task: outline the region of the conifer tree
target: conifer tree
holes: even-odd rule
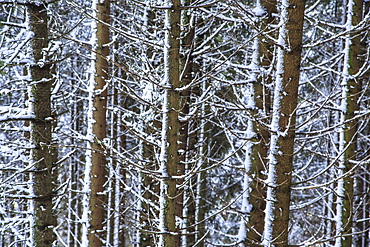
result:
[[[181,13],[181,0],[166,1],[165,33],[164,50],[164,67],[165,77],[163,86],[164,90],[162,129],[162,135],[160,161],[161,180],[160,191],[160,231],[164,232],[159,245],[165,247],[176,246],[180,246],[181,237],[180,232],[180,226],[178,223],[178,212],[182,212],[182,204],[178,204],[179,191],[177,186],[178,182],[176,177],[181,169],[179,154],[179,136],[180,126],[179,118],[181,95],[177,89],[181,86],[180,81],[180,35]]]
[[[110,39],[109,29],[110,17],[110,0],[93,1],[92,8],[94,12],[93,16],[97,19],[92,19],[92,40],[94,43],[92,54],[92,63],[91,76],[89,88],[88,136],[89,140],[85,173],[85,193],[86,193],[83,219],[85,224],[83,235],[83,245],[94,247],[104,246],[105,230],[104,225],[106,214],[105,184],[107,180],[106,155],[106,150],[102,140],[107,137],[107,118],[106,114],[107,100],[107,80],[109,79],[108,68],[109,43]]]
[[[302,47],[303,23],[305,5],[305,1],[301,0],[283,0],[278,2],[278,7],[280,16],[277,58],[276,78],[275,83],[273,104],[272,108],[271,137],[269,158],[268,165],[268,176],[266,181],[267,191],[265,217],[265,223],[263,237],[263,245],[287,246],[288,242],[290,194],[293,165],[293,157],[296,117],[296,110],[298,98],[298,89],[300,74],[301,53]]]
[[[346,29],[347,33],[345,40],[342,85],[341,114],[341,123],[339,155],[339,178],[337,187],[336,226],[336,241],[335,246],[339,247],[343,246],[348,247],[352,246],[353,210],[354,210],[353,203],[354,185],[353,170],[353,160],[356,160],[357,152],[358,121],[356,118],[356,113],[359,108],[359,104],[358,100],[361,92],[361,87],[360,78],[355,78],[360,68],[359,58],[360,50],[360,36],[352,34],[352,29],[362,20],[362,12],[363,0],[348,0],[347,9]]]
[[[29,97],[35,119],[31,121],[31,140],[33,147],[31,154],[35,169],[33,173],[33,188],[34,198],[33,202],[34,218],[33,235],[34,245],[38,247],[43,247],[52,246],[56,240],[54,229],[57,225],[56,217],[53,207],[53,200],[55,196],[56,176],[56,169],[55,165],[56,157],[56,151],[53,145],[52,129],[53,123],[51,100],[51,92],[53,83],[55,79],[52,70],[53,63],[48,55],[49,38],[47,6],[43,3],[32,3],[27,6],[30,29],[33,34],[31,42],[31,47],[33,63],[30,67],[31,79]]]

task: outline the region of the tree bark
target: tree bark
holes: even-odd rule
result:
[[[280,25],[278,43],[277,66],[273,105],[273,114],[271,126],[271,138],[268,168],[268,177],[266,183],[268,187],[267,192],[263,241],[263,245],[284,246],[288,245],[289,216],[290,196],[292,173],[293,155],[295,131],[296,113],[301,58],[303,25],[305,1],[301,0],[279,1],[280,15]]]
[[[89,187],[89,204],[87,237],[88,239],[88,246],[95,247],[99,247],[103,246],[105,234],[104,224],[105,216],[105,204],[106,202],[104,186],[106,182],[106,164],[105,149],[102,143],[103,139],[106,138],[107,131],[106,124],[107,119],[106,115],[107,95],[107,90],[108,70],[109,66],[107,58],[109,54],[109,48],[110,36],[108,23],[110,23],[110,0],[98,1],[93,6],[93,11],[96,11],[96,21],[96,29],[92,32],[96,32],[93,36],[95,42],[93,54],[95,58],[93,62],[94,72],[93,77],[90,82],[90,104],[89,108],[90,114],[88,134],[90,137],[89,143],[90,149],[87,155],[89,160],[87,165],[87,169],[85,173],[85,180]]]
[[[178,200],[179,192],[177,188],[178,181],[174,176],[181,174],[182,165],[180,165],[179,150],[179,133],[181,124],[179,120],[180,104],[180,92],[176,90],[181,86],[180,79],[180,47],[181,1],[179,0],[167,1],[166,7],[170,8],[166,12],[165,29],[164,60],[165,77],[164,84],[165,90],[163,108],[162,139],[161,155],[160,156],[162,176],[161,182],[160,229],[164,233],[161,237],[160,246],[168,247],[179,246],[181,242],[180,225],[176,224],[177,216],[181,210],[182,204],[178,204]]]
[[[33,184],[34,202],[33,200],[34,216],[33,235],[34,245],[38,247],[50,247],[56,242],[56,236],[53,231],[57,224],[56,217],[53,210],[53,199],[55,195],[54,191],[56,184],[55,176],[56,168],[54,165],[56,158],[56,151],[52,141],[52,126],[51,91],[52,85],[55,79],[52,74],[52,65],[50,61],[46,50],[49,44],[48,18],[45,4],[35,4],[28,5],[28,12],[30,23],[30,30],[34,35],[31,42],[32,56],[34,63],[30,67],[32,82],[30,86],[31,90],[29,97],[35,116],[35,120],[31,121],[31,141],[34,146],[32,150],[32,159],[34,163],[35,171],[33,174]]]
[[[190,138],[195,139],[189,135],[192,120],[188,117],[190,110],[190,102],[192,94],[192,86],[181,92],[180,110],[179,114],[184,120],[180,122],[179,152],[180,170],[180,175],[185,175],[186,171],[190,170],[189,156],[191,156],[194,142]],[[190,84],[193,78],[192,74],[193,70],[193,55],[195,32],[193,12],[187,11],[182,11],[181,25],[185,30],[182,31],[181,48],[181,79],[180,86],[184,87]],[[179,217],[184,218],[183,213],[184,207],[186,207],[186,224],[187,230],[186,241],[186,246],[193,246],[195,242],[195,199],[192,192],[194,188],[193,187],[194,178],[190,179],[189,178],[186,186],[182,185],[186,179],[178,179],[178,185],[185,189],[178,192],[181,196],[178,197],[178,206],[177,213]],[[188,0],[184,0],[183,5],[190,6],[192,1]],[[189,225],[193,225],[193,227],[188,228]]]
[[[265,199],[266,195],[266,186],[261,181],[266,179],[265,173],[267,161],[268,148],[270,137],[270,132],[262,125],[268,121],[267,117],[271,110],[270,91],[267,86],[272,82],[272,77],[266,73],[272,65],[273,57],[272,46],[267,42],[265,37],[256,31],[258,36],[255,39],[252,67],[256,68],[253,72],[256,81],[252,81],[253,94],[252,94],[254,105],[252,112],[255,120],[249,122],[250,128],[254,134],[253,138],[258,140],[247,145],[248,149],[246,152],[246,159],[247,167],[244,184],[251,188],[248,196],[248,203],[251,207],[248,213],[247,221],[242,223],[241,228],[244,224],[244,230],[248,233],[242,234],[246,237],[242,240],[245,246],[259,246],[264,227],[264,212],[266,205]],[[267,0],[263,0],[258,3],[266,12],[265,17],[261,20],[260,29],[266,31],[272,28],[268,26],[274,23],[275,18],[272,14],[277,14],[276,1]],[[244,221],[247,219],[241,219]]]

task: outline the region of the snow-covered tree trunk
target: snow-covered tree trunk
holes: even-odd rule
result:
[[[245,246],[259,246],[264,225],[263,220],[264,216],[266,189],[265,185],[260,181],[266,180],[265,171],[265,164],[266,164],[270,134],[265,128],[261,126],[261,122],[264,122],[270,111],[270,93],[267,86],[271,83],[271,76],[267,74],[271,66],[272,56],[271,45],[264,41],[263,37],[257,29],[255,32],[257,36],[254,38],[253,53],[250,67],[251,71],[251,75],[249,88],[250,92],[243,96],[247,98],[245,103],[248,109],[252,109],[254,120],[248,120],[248,132],[245,137],[255,140],[246,145],[246,152],[245,165],[246,173],[243,182],[243,190],[245,194],[243,197],[243,203],[241,211],[248,216],[241,219],[239,233],[239,240]],[[276,1],[257,0],[254,11],[259,18],[261,30],[270,30],[269,26],[275,19],[272,14],[276,12]]]
[[[29,98],[35,118],[31,123],[31,140],[33,147],[31,154],[35,169],[33,173],[33,207],[34,211],[33,218],[33,234],[34,246],[41,247],[49,247],[55,245],[56,237],[54,230],[57,225],[56,218],[53,207],[54,190],[56,185],[55,177],[56,169],[54,165],[56,158],[56,150],[53,146],[52,133],[52,120],[53,122],[51,103],[51,89],[55,79],[52,73],[52,63],[49,59],[47,52],[49,44],[48,16],[45,3],[34,3],[28,5],[28,14],[30,30],[33,34],[31,42],[31,47],[33,63],[30,67],[31,77],[30,91]]]
[[[180,110],[179,114],[181,119],[180,123],[179,152],[179,175],[185,175],[186,172],[190,170],[192,163],[188,161],[191,159],[192,150],[194,142],[193,139],[195,139],[194,134],[191,138],[189,135],[191,126],[192,118],[189,118],[190,108],[190,102],[192,95],[193,87],[189,87],[181,92]],[[181,50],[181,58],[180,65],[181,69],[180,82],[180,87],[186,87],[192,82],[193,64],[194,35],[195,35],[194,19],[195,17],[192,11],[182,11],[181,22],[182,29]],[[186,179],[179,179],[178,182],[183,191],[177,192],[183,196],[178,196],[178,205],[184,205],[179,207],[178,208],[177,215],[185,220],[187,226],[195,224],[195,199],[193,196],[193,183],[194,179],[187,179],[186,186],[183,184]],[[195,242],[195,227],[186,228],[185,236],[182,242],[183,246],[192,246]],[[192,2],[191,0],[183,0],[183,6],[190,6]],[[185,212],[180,212],[181,209]]]
[[[340,247],[344,246],[348,247],[352,246],[353,208],[353,200],[354,182],[352,169],[353,167],[353,160],[356,160],[357,128],[358,122],[355,118],[359,108],[358,101],[361,90],[361,85],[359,79],[355,76],[359,70],[360,40],[359,34],[352,34],[351,31],[362,19],[362,10],[363,0],[348,0],[347,9],[346,29],[347,33],[345,38],[344,57],[341,87],[342,87],[341,109],[341,124],[339,150],[339,169],[338,174],[339,178],[336,192],[337,196],[336,206],[336,239],[335,246]]]
[[[165,88],[163,105],[162,135],[160,161],[161,182],[160,189],[160,231],[164,233],[160,236],[160,246],[166,247],[179,246],[181,238],[180,233],[180,220],[177,212],[182,212],[182,204],[178,205],[178,201],[177,197],[179,196],[177,186],[178,182],[176,178],[178,174],[179,164],[179,151],[180,123],[179,118],[181,93],[177,90],[180,86],[180,46],[181,0],[173,0],[171,1],[166,1],[165,33],[164,52],[164,65],[165,75],[163,85]]]
[[[110,1],[106,0],[100,1],[94,0],[92,4],[93,15],[92,26],[93,35],[91,40],[93,48],[92,61],[89,90],[88,130],[88,150],[86,155],[85,184],[84,192],[86,193],[84,204],[83,220],[85,224],[83,231],[83,246],[103,246],[104,241],[105,201],[105,191],[104,186],[106,182],[106,152],[103,143],[103,139],[106,138],[106,116],[107,94],[108,66],[107,58],[109,54],[109,45],[110,38],[108,25],[110,22]]]
[[[280,0],[278,4],[280,15],[277,60],[276,76],[272,112],[270,152],[268,166],[268,177],[266,181],[267,189],[267,200],[265,212],[265,221],[263,237],[263,245],[268,246],[288,246],[289,213],[293,158],[297,101],[301,59],[303,24],[305,2],[301,0]]]

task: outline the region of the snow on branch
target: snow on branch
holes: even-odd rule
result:
[[[26,5],[34,5],[39,6],[43,4],[50,4],[58,1],[56,0],[47,1],[23,0],[0,0],[0,4],[9,4]]]
[[[19,108],[15,107],[4,106],[0,106],[0,122],[14,121],[18,121],[35,120],[36,118],[36,116],[28,111],[28,109]]]

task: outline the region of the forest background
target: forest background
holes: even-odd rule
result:
[[[0,0],[0,246],[171,246],[369,246],[370,242],[370,163],[369,87],[370,63],[370,1],[365,0],[98,0]]]

